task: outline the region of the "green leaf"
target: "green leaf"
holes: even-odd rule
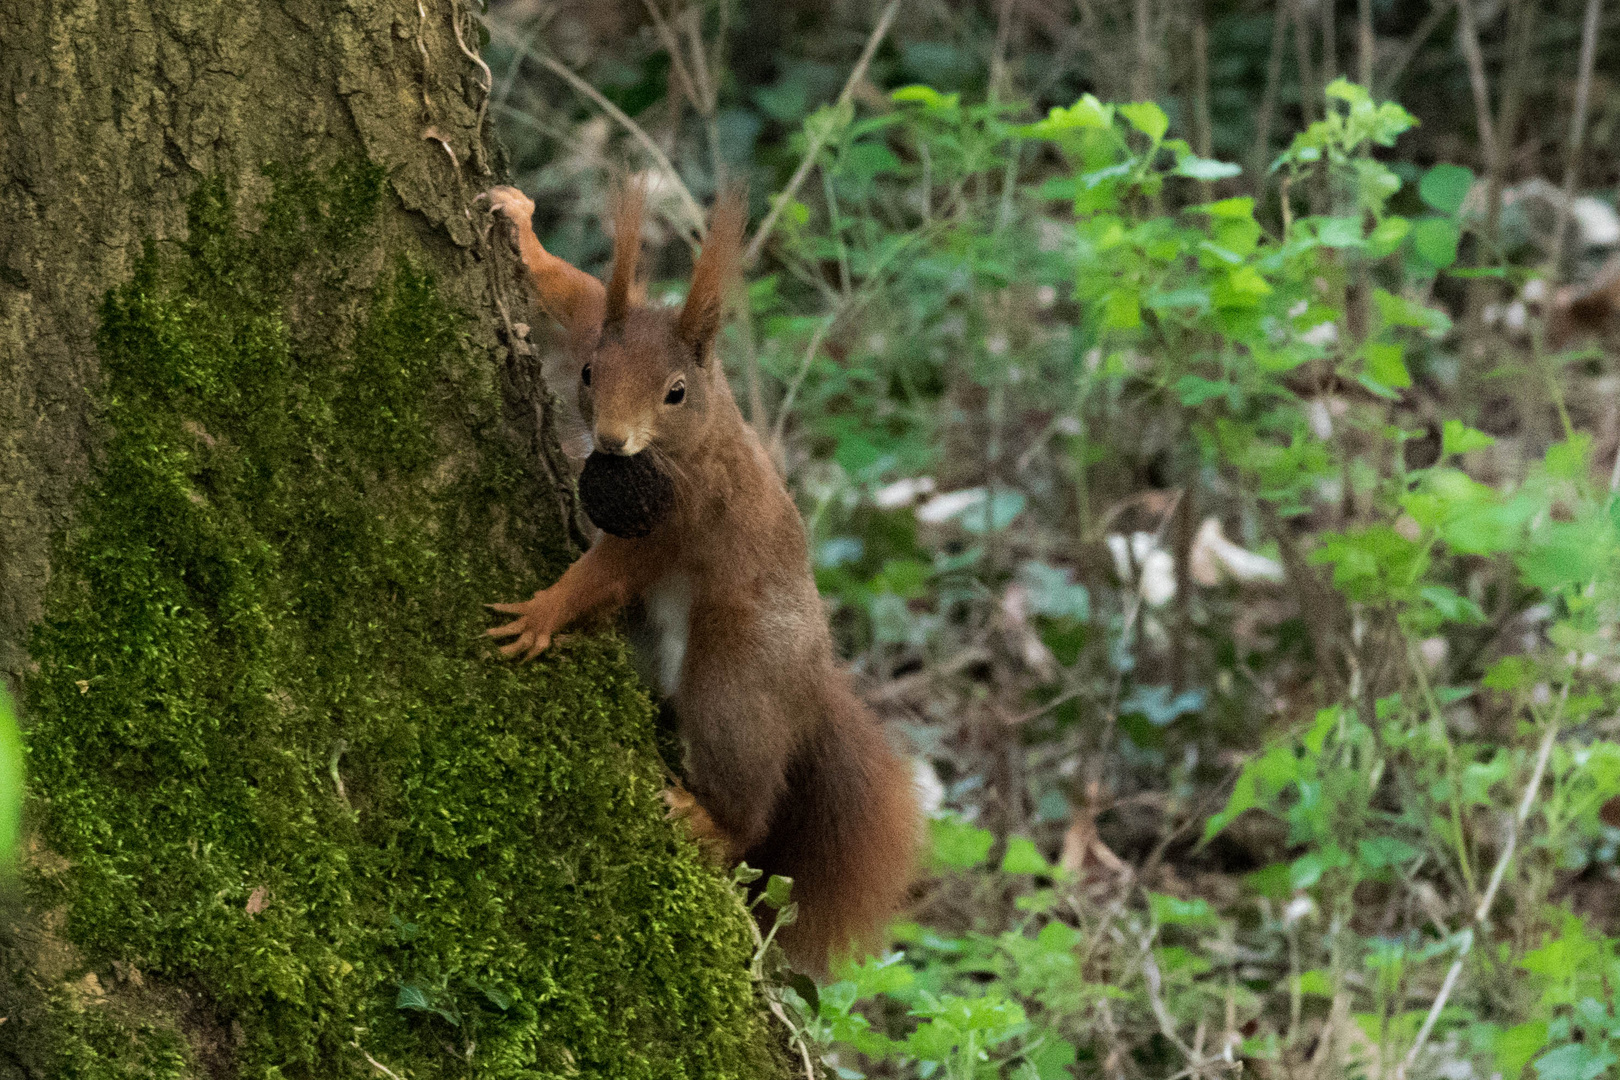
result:
[[[764,894],[765,902],[773,908],[784,908],[790,901],[793,882],[791,877],[773,874],[769,877]]]
[[[1155,921],[1162,924],[1181,925],[1196,928],[1214,927],[1220,923],[1218,917],[1208,901],[1202,898],[1182,900],[1171,895],[1149,892],[1148,896],[1151,912]]]
[[[1595,578],[1614,554],[1611,526],[1603,516],[1593,515],[1571,522],[1553,522],[1538,530],[1529,548],[1516,559],[1520,570],[1528,583],[1549,592],[1572,586],[1582,587]]]
[[[1240,773],[1225,807],[1207,820],[1202,840],[1206,843],[1213,838],[1241,814],[1248,810],[1260,806],[1255,764],[1251,761]]]
[[[1507,692],[1524,689],[1532,685],[1535,675],[1531,662],[1523,656],[1512,655],[1497,661],[1486,670],[1481,683],[1485,688]]]
[[[1451,320],[1444,312],[1379,288],[1374,288],[1374,303],[1381,321],[1385,326],[1401,326],[1422,329],[1432,337],[1440,337],[1451,329]]]
[[[1391,215],[1378,223],[1367,238],[1368,255],[1373,258],[1383,258],[1396,250],[1411,230],[1411,222],[1405,217]]]
[[[945,868],[960,870],[970,869],[983,863],[995,839],[990,832],[953,817],[930,819],[929,828],[934,863]]]
[[[891,100],[902,103],[919,103],[931,108],[954,108],[959,102],[959,93],[942,94],[927,85],[915,84],[899,88],[891,93]]]
[[[1188,373],[1176,381],[1175,390],[1179,399],[1184,406],[1194,408],[1210,400],[1223,399],[1230,404],[1235,404],[1239,388],[1231,382],[1218,382]]]
[[[1034,1068],[1037,1080],[1069,1080],[1074,1074],[1069,1070],[1078,1060],[1077,1049],[1073,1044],[1059,1038],[1048,1036],[1037,1048],[1026,1055],[1028,1061]]]
[[[1102,324],[1104,329],[1133,329],[1142,325],[1139,292],[1134,288],[1116,288],[1105,297]]]
[[[1173,175],[1204,181],[1213,181],[1233,177],[1241,174],[1242,170],[1238,165],[1200,157],[1193,153],[1179,154],[1175,167],[1171,170]]]
[[[1442,431],[1442,455],[1461,454],[1488,447],[1495,443],[1495,438],[1481,431],[1470,427],[1455,419],[1447,419],[1444,423]]]
[[[1298,992],[1302,995],[1329,998],[1334,996],[1333,983],[1330,974],[1320,969],[1314,969],[1300,974],[1297,979]]]
[[[1026,137],[1052,138],[1066,132],[1088,129],[1111,129],[1113,122],[1113,106],[1101,104],[1093,94],[1087,93],[1069,107],[1054,107],[1050,109],[1047,117],[1035,123],[1014,128],[1017,133]]]
[[[1534,1020],[1505,1029],[1496,1034],[1492,1049],[1496,1067],[1505,1080],[1519,1080],[1524,1069],[1547,1043],[1548,1025],[1547,1020]]]
[[[1412,380],[1404,361],[1404,346],[1398,343],[1369,342],[1363,347],[1367,374],[1383,386],[1399,389],[1411,387]]]
[[[1448,218],[1438,217],[1425,217],[1418,222],[1413,230],[1413,249],[1427,264],[1440,269],[1449,267],[1457,260],[1460,231],[1456,222]]]
[[[1424,586],[1419,594],[1447,620],[1472,625],[1482,625],[1486,620],[1485,615],[1476,602],[1461,596],[1448,587],[1439,585]]]
[[[1380,836],[1361,840],[1357,845],[1357,857],[1363,866],[1374,870],[1398,866],[1417,857],[1420,853],[1416,848],[1396,838],[1387,836]]]
[[[1586,1043],[1571,1043],[1554,1050],[1535,1060],[1534,1065],[1540,1080],[1596,1080],[1620,1060],[1614,1053],[1605,1047],[1594,1049]]]
[[[1254,198],[1246,196],[1241,196],[1186,207],[1187,212],[1206,214],[1215,219],[1236,220],[1254,220]]]
[[[1547,474],[1551,479],[1576,481],[1582,479],[1587,473],[1592,449],[1593,437],[1591,432],[1574,432],[1568,439],[1551,445],[1546,452],[1544,465]]]
[[[1119,106],[1119,111],[1133,127],[1155,142],[1161,141],[1168,129],[1169,120],[1162,108],[1153,102],[1134,102]]]
[[[1474,182],[1474,174],[1466,167],[1446,163],[1434,166],[1425,173],[1419,184],[1419,194],[1425,204],[1442,214],[1454,216],[1460,211]]]
[[[1358,247],[1362,245],[1364,238],[1361,219],[1358,215],[1318,218],[1316,235],[1318,242],[1323,246],[1331,248],[1343,248]]]
[[[428,1011],[431,1007],[428,997],[422,989],[413,984],[401,984],[396,997],[396,1008],[408,1010]]]
[[[1323,874],[1329,870],[1343,868],[1349,864],[1349,856],[1341,848],[1330,846],[1320,851],[1311,851],[1293,861],[1290,866],[1290,878],[1292,886],[1295,890],[1309,889],[1320,881]]]
[[[1007,848],[1000,868],[1002,872],[1013,874],[1029,874],[1050,876],[1054,870],[1028,837],[1014,836],[1009,838]]]

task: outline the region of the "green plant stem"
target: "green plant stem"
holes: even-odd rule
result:
[[[1474,912],[1470,927],[1410,1050],[1397,1069],[1396,1080],[1404,1080],[1420,1055],[1454,988],[1477,935],[1484,932],[1490,909],[1515,853],[1519,836],[1529,817],[1536,800],[1557,737],[1574,676],[1573,671],[1564,683],[1556,706],[1543,734],[1530,780],[1525,789],[1515,816],[1510,820],[1507,840],[1494,867],[1486,888]]]

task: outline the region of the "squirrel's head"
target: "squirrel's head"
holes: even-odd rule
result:
[[[608,284],[547,254],[550,273],[536,273],[542,306],[569,330],[580,412],[591,428],[595,453],[632,456],[650,447],[673,454],[703,431],[716,401],[731,395],[713,346],[721,323],[724,287],[739,258],[747,206],[740,192],[729,193],[715,208],[684,304],[678,309],[642,306],[636,281],[644,192],[638,185],[622,190],[616,215],[614,265]]]

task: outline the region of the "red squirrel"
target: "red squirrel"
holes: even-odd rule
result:
[[[486,193],[493,209],[510,220],[541,305],[566,330],[580,409],[593,434],[593,460],[644,465],[672,491],[665,513],[644,529],[606,530],[557,582],[524,602],[489,606],[516,619],[488,631],[508,657],[532,658],[547,648],[556,632],[588,612],[625,608],[639,667],[674,709],[685,750],[685,786],[697,803],[688,816],[694,830],[726,859],[792,878],[799,918],[778,936],[789,959],[798,969],[825,976],[830,958],[873,944],[908,889],[920,826],[911,774],[836,662],[824,610],[809,568],[806,534],[799,513],[769,455],[736,404],[715,350],[724,288],[739,259],[747,209],[735,195],[718,203],[680,310],[640,306],[635,297],[643,199],[637,188],[624,191],[617,214],[612,275],[607,285],[545,251],[532,230],[533,202],[515,189],[501,186]]]

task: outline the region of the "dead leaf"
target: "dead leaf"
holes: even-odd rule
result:
[[[267,906],[268,890],[266,886],[260,885],[252,891],[246,903],[245,910],[250,915],[256,915],[264,910]]]

